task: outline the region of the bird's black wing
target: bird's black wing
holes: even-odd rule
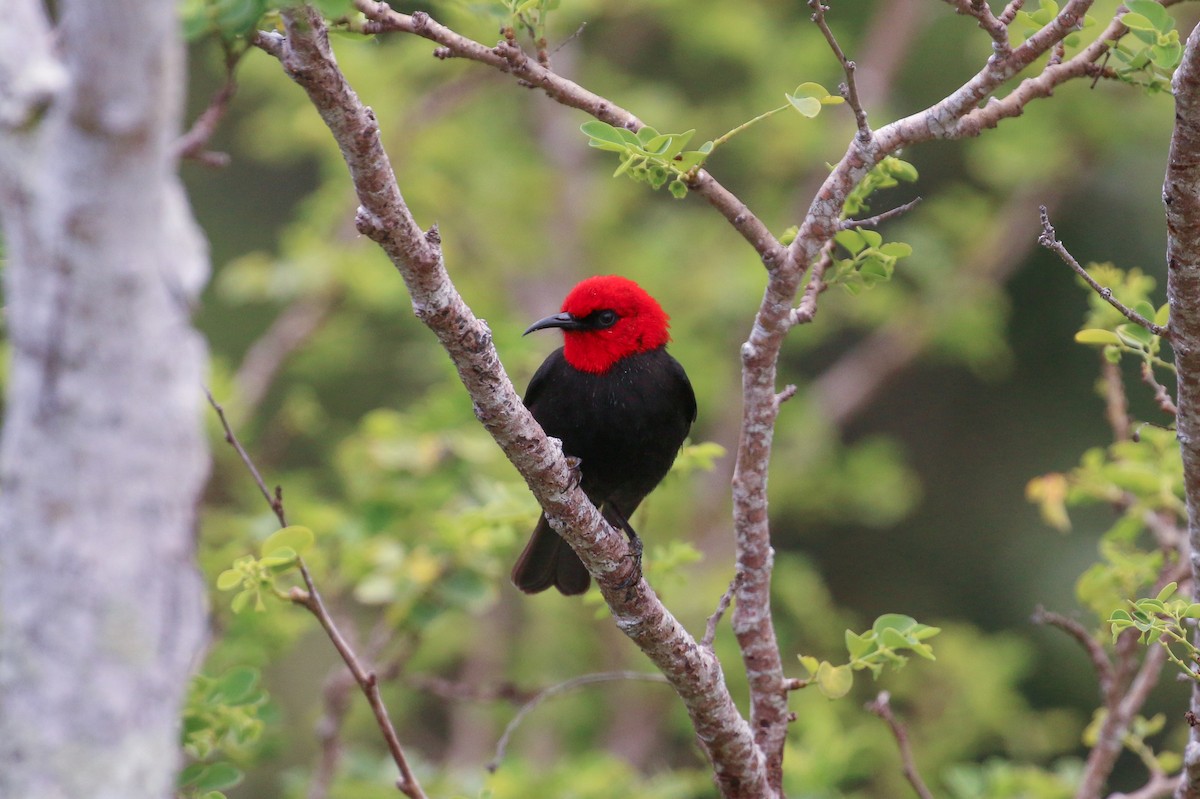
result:
[[[550,374],[567,367],[562,346],[549,355],[530,379],[523,400],[526,407],[532,411],[545,387],[550,383]]]

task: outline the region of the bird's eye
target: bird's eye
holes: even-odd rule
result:
[[[596,313],[595,318],[595,322],[598,329],[605,329],[611,327],[618,321],[618,317],[617,313],[611,310],[603,310]]]

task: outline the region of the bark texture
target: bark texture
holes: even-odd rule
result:
[[[53,32],[41,1],[8,0],[0,26],[0,209],[7,260],[4,271],[7,324],[12,348],[0,455],[0,797],[156,797],[171,796],[178,762],[180,704],[204,637],[203,592],[194,561],[195,516],[207,466],[200,401],[205,349],[189,320],[189,305],[207,275],[207,254],[178,181],[171,147],[179,132],[184,82],[184,51],[173,4],[147,0],[63,0]]]
[[[1167,225],[1168,300],[1170,307],[1170,330],[1177,371],[1177,433],[1182,455],[1193,585],[1200,583],[1200,497],[1200,28],[1196,28],[1188,38],[1182,62],[1172,81],[1176,104],[1176,118],[1164,183],[1163,194]],[[1184,757],[1184,769],[1176,795],[1182,797],[1200,797],[1200,728],[1192,726]],[[1200,686],[1193,686],[1192,712],[1200,711]]]

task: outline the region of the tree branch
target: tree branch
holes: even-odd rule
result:
[[[632,568],[624,537],[612,529],[573,481],[559,445],[552,445],[524,406],[505,373],[486,326],[476,318],[457,293],[444,266],[436,228],[422,233],[406,206],[381,143],[377,123],[370,109],[363,106],[338,69],[320,16],[310,8],[283,11],[286,38],[259,35],[260,45],[277,56],[287,73],[303,87],[341,149],[361,204],[357,219],[359,230],[377,243],[395,264],[410,294],[416,315],[432,330],[457,367],[459,376],[474,402],[476,414],[529,485],[553,525],[576,550],[597,580],[617,624],[663,672],[683,701],[714,765],[717,781],[726,797],[762,796],[766,777],[762,755],[756,750],[750,728],[737,712],[715,656],[696,642],[662,604],[644,580],[627,589],[624,583]],[[569,99],[597,98],[534,62],[505,51],[507,70],[549,91],[566,91]],[[414,27],[413,32],[445,38],[490,64],[496,56],[472,50],[472,44],[421,15],[404,18],[383,7],[360,0],[360,6]],[[606,103],[608,118],[617,120]]]
[[[473,60],[511,74],[564,106],[575,108],[609,124],[637,132],[645,124],[629,111],[565,78],[526,56],[513,42],[504,40],[491,48],[461,35],[442,25],[422,11],[409,15],[396,12],[385,3],[374,0],[355,0],[355,6],[371,21],[364,29],[367,33],[402,32],[417,35],[435,42],[444,48],[443,57],[453,56]],[[782,257],[782,246],[762,221],[739,199],[704,170],[699,170],[688,186],[722,214],[726,219],[759,254],[769,269]]]
[[[865,141],[870,139],[872,134],[868,122],[867,116],[859,97],[855,76],[856,68],[855,62],[848,59],[825,19],[825,12],[829,9],[819,0],[808,0],[808,5],[813,11],[812,20],[818,27],[832,51],[842,67],[846,78],[842,93],[854,115],[858,131],[857,136]]]
[[[1040,215],[1043,232],[1039,238],[1039,244],[1055,253],[1061,260],[1081,277],[1098,295],[1129,320],[1156,335],[1169,339],[1171,335],[1167,328],[1158,325],[1125,305],[1113,295],[1112,290],[1106,287],[1102,287],[1072,255],[1056,237],[1055,231],[1049,220],[1048,212],[1043,205],[1040,209]]]
[[[398,789],[412,799],[426,799],[424,792],[410,767],[380,694],[376,673],[364,666],[332,618],[306,566],[301,559],[297,559],[300,573],[305,584],[305,589],[293,588],[289,596],[292,602],[305,608],[316,617],[367,699],[393,759],[400,773],[400,778],[397,782]],[[215,399],[208,389],[204,388],[207,399],[216,412],[224,430],[226,440],[237,452],[282,526],[288,526],[280,486],[271,494],[253,461],[230,426],[223,408]]]
[[[1175,120],[1163,190],[1167,230],[1167,263],[1171,340],[1178,377],[1176,429],[1183,461],[1184,490],[1188,512],[1188,543],[1193,585],[1200,586],[1200,29],[1199,25],[1188,37],[1181,64],[1172,81],[1176,105]],[[1176,795],[1182,799],[1200,798],[1200,728],[1191,727],[1184,755],[1184,769]],[[1191,711],[1200,714],[1200,683],[1193,683]]]
[[[933,799],[933,795],[925,783],[919,772],[911,747],[906,728],[893,714],[890,704],[890,696],[888,692],[884,691],[878,694],[877,698],[866,706],[868,710],[887,723],[896,741],[901,757],[905,777],[921,799]]]

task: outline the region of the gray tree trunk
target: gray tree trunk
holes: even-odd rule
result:
[[[158,0],[61,0],[54,31],[40,0],[5,0],[0,23],[0,216],[3,221],[5,314],[11,355],[0,444],[0,799],[169,797],[179,762],[179,709],[189,676],[204,643],[203,592],[194,561],[195,510],[208,466],[200,403],[205,348],[189,321],[188,307],[207,275],[207,254],[181,189],[171,146],[178,134],[184,89],[183,48],[175,16],[177,3]]]

